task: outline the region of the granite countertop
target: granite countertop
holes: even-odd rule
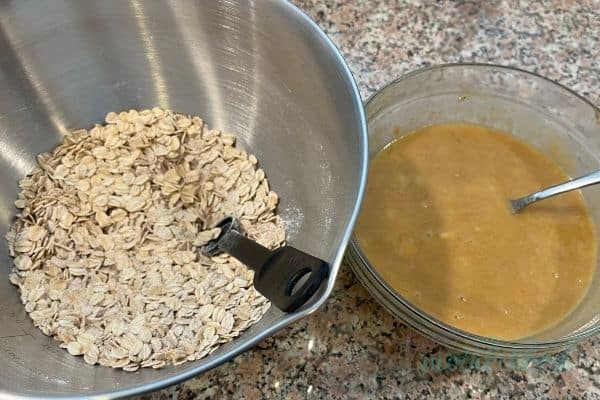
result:
[[[567,398],[600,399],[600,338],[591,339],[565,352],[551,357],[506,361],[485,359],[450,351],[409,330],[380,307],[356,280],[347,266],[343,266],[332,296],[321,310],[270,338],[225,365],[184,383],[143,397],[149,399],[238,398],[258,399],[263,398],[301,399],[306,398],[474,398],[478,399],[517,398]],[[336,43],[346,58],[365,99],[388,81],[404,73],[427,65],[460,61],[495,63],[514,66],[537,72],[574,89],[596,104],[600,104],[600,4],[597,0],[513,1],[442,1],[420,0],[403,1],[297,0],[296,4],[310,15]]]

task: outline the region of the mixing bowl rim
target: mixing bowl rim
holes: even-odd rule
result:
[[[548,77],[518,67],[489,63],[480,63],[458,62],[456,63],[445,63],[432,65],[424,67],[405,73],[383,85],[369,96],[365,103],[365,108],[384,92],[395,86],[403,81],[425,73],[429,73],[436,70],[457,69],[464,67],[472,67],[483,70],[490,69],[494,69],[504,71],[510,71],[520,73],[551,84],[562,90],[566,91],[591,107],[600,119],[600,107],[597,106],[587,98],[566,86]]]
[[[363,269],[373,277],[379,286],[389,294],[388,300],[398,303],[418,317],[424,320],[447,335],[454,335],[465,341],[470,341],[478,345],[490,346],[498,349],[517,350],[537,350],[552,349],[573,344],[600,333],[600,325],[583,329],[557,340],[552,340],[526,343],[507,340],[502,340],[474,334],[449,325],[421,310],[405,299],[395,290],[389,286],[373,266],[361,248],[354,234],[349,242],[349,250],[357,256],[359,262],[357,266]],[[439,70],[457,69],[467,67],[489,71],[495,70],[514,72],[528,76],[554,86],[559,89],[567,92],[591,107],[595,114],[600,116],[600,109],[582,95],[553,80],[530,71],[514,67],[494,64],[478,63],[449,63],[425,67],[407,73],[389,82],[376,91],[366,100],[365,107],[368,120],[370,119],[369,110],[369,105],[373,104],[379,97],[383,96],[390,90],[404,81],[426,73]]]
[[[56,396],[44,396],[43,398],[53,399],[96,398],[108,399],[128,397],[158,390],[185,381],[220,365],[254,346],[257,343],[296,321],[312,313],[322,306],[331,293],[347,246],[350,240],[364,196],[366,185],[369,158],[367,124],[365,111],[359,89],[352,73],[341,52],[323,30],[303,11],[289,1],[271,0],[271,2],[281,7],[291,19],[302,25],[309,27],[315,36],[324,46],[326,50],[336,61],[336,65],[340,70],[340,78],[351,93],[352,107],[356,110],[357,130],[359,135],[357,149],[360,153],[360,160],[358,182],[358,186],[353,203],[352,210],[345,225],[341,239],[330,266],[330,273],[326,287],[311,304],[293,313],[284,314],[281,319],[274,324],[243,344],[228,351],[209,362],[154,381],[108,392],[93,392],[76,395]],[[24,396],[0,390],[0,399],[21,399],[40,398],[36,396]]]

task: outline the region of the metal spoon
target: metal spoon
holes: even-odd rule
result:
[[[513,213],[517,213],[522,209],[535,202],[567,192],[575,190],[599,183],[600,183],[600,170],[595,171],[564,183],[558,184],[531,194],[514,200],[510,200],[510,205]]]

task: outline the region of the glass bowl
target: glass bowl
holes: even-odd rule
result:
[[[524,140],[558,163],[572,177],[600,168],[600,110],[588,101],[570,90],[554,82],[529,72],[495,65],[458,64],[437,66],[413,72],[390,83],[369,99],[366,105],[369,133],[370,158],[374,156],[401,133],[409,133],[423,126],[452,122],[469,122],[488,126],[514,135]],[[536,356],[558,352],[600,332],[600,274],[595,273],[589,291],[577,308],[558,324],[533,336],[514,341],[503,341],[471,334],[444,323],[421,311],[389,286],[375,270],[361,249],[357,239],[352,238],[347,254],[348,261],[359,280],[384,307],[410,327],[439,343],[458,350],[484,356],[503,357]],[[600,224],[600,189],[593,188],[582,191],[596,225]]]

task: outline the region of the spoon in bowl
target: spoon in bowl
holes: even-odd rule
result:
[[[567,192],[575,190],[599,183],[600,183],[600,169],[582,176],[563,183],[552,186],[520,198],[511,200],[509,202],[512,210],[515,214],[524,208],[535,202]]]
[[[234,257],[254,271],[254,287],[275,306],[285,312],[293,312],[305,304],[314,294],[329,275],[329,264],[323,260],[287,245],[271,250],[247,237],[242,231],[242,226],[235,217],[227,217],[215,226],[221,230],[218,236],[202,246],[199,251],[208,256],[214,256],[222,253],[226,253]]]

